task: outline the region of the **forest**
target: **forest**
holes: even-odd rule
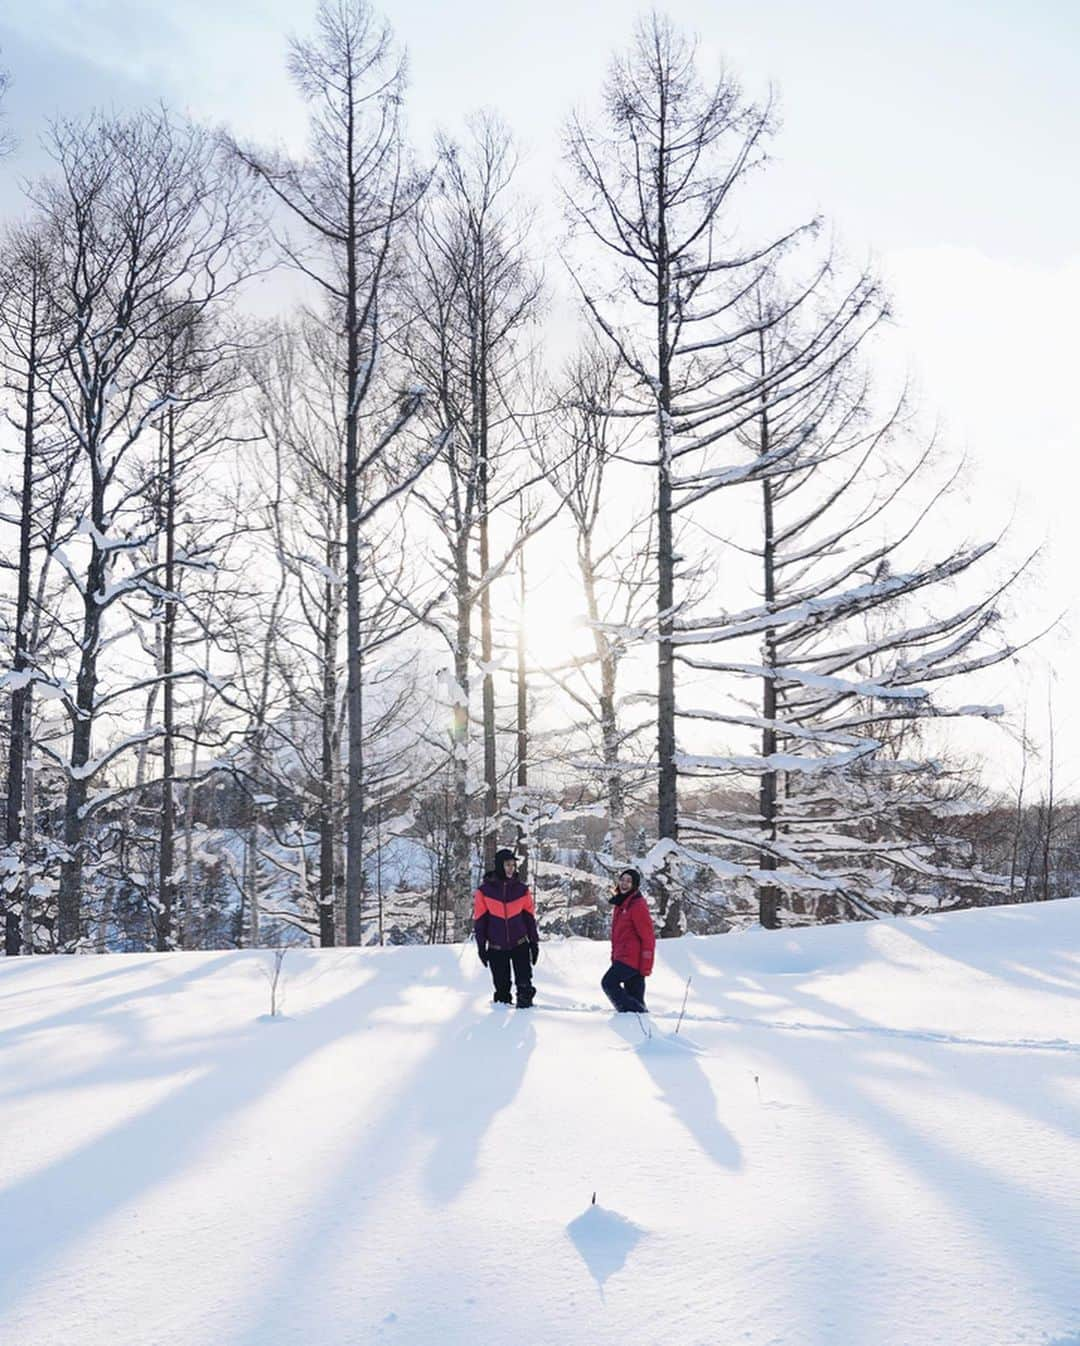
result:
[[[963,462],[909,389],[883,372],[877,350],[894,315],[879,276],[849,258],[827,218],[788,218],[759,204],[780,130],[778,111],[705,62],[694,38],[657,13],[631,26],[599,69],[591,106],[565,112],[561,171],[541,206],[522,190],[515,132],[490,108],[426,147],[409,139],[406,53],[368,0],[322,0],[289,50],[289,72],[307,110],[307,153],[296,158],[161,107],[56,120],[41,128],[52,169],[23,186],[23,211],[0,234],[0,769],[4,781],[0,892],[7,954],[460,941],[471,931],[472,892],[498,846],[513,846],[526,863],[543,931],[603,938],[613,875],[629,863],[641,870],[660,935],[785,927],[1070,896],[1080,878],[1080,807],[1056,789],[1052,742],[1034,753],[1020,705],[987,699],[988,679],[1039,641],[1021,601],[1038,549],[1017,564],[1001,530],[957,508]],[[967,751],[962,725],[985,721],[1023,768],[1015,788]]]

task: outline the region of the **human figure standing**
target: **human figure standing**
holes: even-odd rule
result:
[[[539,955],[539,940],[533,897],[528,887],[517,875],[517,860],[512,850],[503,849],[496,852],[494,868],[488,872],[474,894],[474,930],[480,961],[491,970],[494,988],[494,1004],[511,1004],[511,971],[516,987],[516,1005],[520,1008],[532,1007],[535,994],[531,970]]]
[[[619,874],[617,890],[609,900],[614,907],[611,932],[612,965],[602,979],[601,986],[616,1010],[622,1012],[647,1012],[645,1001],[645,979],[652,972],[655,954],[655,934],[647,901],[640,891],[640,873],[630,867]]]

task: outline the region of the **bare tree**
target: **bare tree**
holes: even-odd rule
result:
[[[677,509],[689,507],[714,481],[709,449],[723,440],[761,391],[756,379],[744,377],[732,355],[735,306],[793,234],[757,246],[739,247],[729,216],[740,188],[761,164],[772,127],[772,108],[747,104],[734,81],[725,76],[708,88],[697,73],[695,47],[676,32],[668,21],[654,14],[639,23],[630,53],[614,63],[605,86],[605,119],[602,131],[573,116],[566,131],[567,158],[578,182],[566,195],[567,210],[578,232],[607,251],[617,271],[616,297],[607,303],[608,283],[588,281],[580,268],[574,275],[589,314],[620,358],[630,384],[619,414],[652,421],[656,452],[641,461],[656,472],[656,572],[658,836],[673,843],[678,838],[674,633],[680,602],[676,590],[681,571],[674,534]],[[661,915],[666,935],[681,931],[681,913],[672,889],[661,892]]]
[[[256,409],[261,432],[279,462],[280,499],[266,514],[285,605],[275,613],[267,661],[274,667],[284,698],[282,712],[271,725],[271,742],[288,745],[299,767],[288,787],[303,818],[313,818],[318,838],[318,861],[309,868],[317,884],[318,937],[325,946],[336,942],[337,912],[344,913],[343,867],[340,844],[343,797],[341,773],[345,535],[344,409],[340,379],[339,336],[308,314],[295,329],[279,330],[255,365]],[[391,595],[413,594],[409,550],[400,546],[403,519],[389,511],[385,521],[366,533],[361,587],[360,663],[365,714],[363,802],[368,812],[395,777],[408,776],[407,761],[424,770],[401,741],[402,720],[418,726],[424,722],[414,699],[411,678],[397,677],[398,693],[386,693],[397,662],[388,652],[420,619]],[[360,493],[371,500],[393,489],[393,481],[378,479],[386,464],[373,463]],[[390,771],[381,746],[393,735],[399,771]]]
[[[242,382],[242,359],[249,342],[241,327],[215,325],[210,314],[178,308],[162,331],[161,393],[168,401],[156,427],[156,457],[144,465],[149,562],[159,567],[160,589],[152,594],[136,593],[124,602],[136,625],[153,632],[152,656],[158,677],[148,689],[145,728],[149,729],[160,694],[161,716],[159,739],[141,744],[141,755],[151,747],[160,755],[161,773],[154,785],[158,800],[157,879],[150,908],[157,949],[166,950],[179,944],[184,911],[178,911],[177,812],[181,784],[177,756],[186,739],[194,746],[205,741],[210,673],[204,662],[191,664],[187,652],[219,644],[222,599],[227,588],[227,557],[239,523],[224,501],[214,478],[225,470],[224,455],[233,445]],[[180,676],[186,664],[198,674],[192,681]]]
[[[299,164],[232,144],[233,151],[306,234],[305,246],[281,239],[286,258],[312,280],[324,296],[328,323],[342,335],[343,357],[339,371],[344,403],[345,483],[346,694],[348,741],[346,769],[346,938],[351,945],[360,941],[364,842],[363,728],[361,598],[364,529],[387,502],[408,490],[430,461],[424,453],[408,454],[402,432],[419,409],[422,397],[416,388],[405,390],[380,429],[362,444],[361,424],[365,403],[375,390],[385,339],[383,311],[399,226],[413,208],[423,185],[406,171],[399,121],[405,75],[387,26],[378,21],[366,0],[321,0],[313,41],[293,41],[289,69],[309,108],[310,154]],[[392,484],[375,498],[361,498],[361,487],[373,465],[399,459],[385,477]]]
[[[915,616],[920,596],[966,576],[994,546],[976,542],[895,574],[915,526],[902,525],[884,542],[858,544],[918,471],[923,455],[875,495],[881,449],[897,417],[871,426],[869,396],[853,366],[857,352],[888,312],[878,286],[869,273],[846,275],[832,254],[810,255],[797,246],[817,233],[816,220],[758,245],[740,245],[734,209],[739,188],[762,162],[771,127],[771,109],[750,106],[729,77],[707,87],[697,74],[695,48],[655,14],[639,26],[631,54],[616,63],[607,83],[605,134],[572,120],[566,140],[579,188],[566,199],[577,229],[613,256],[618,283],[614,301],[581,273],[576,277],[586,308],[626,372],[628,385],[614,412],[653,424],[657,452],[642,460],[657,473],[656,619],[640,633],[658,645],[658,825],[663,933],[677,934],[683,924],[671,884],[670,865],[708,861],[682,840],[720,838],[756,847],[758,864],[723,871],[757,884],[763,924],[776,924],[781,890],[817,884],[864,910],[870,864],[843,863],[854,854],[886,856],[932,882],[946,882],[950,870],[890,830],[911,793],[888,790],[892,821],[877,839],[836,836],[872,808],[873,782],[902,776],[908,765],[887,755],[902,719],[950,715],[916,680],[940,684],[1009,656],[1016,646],[982,641],[998,619],[1000,586],[992,582],[969,604]],[[715,616],[692,614],[685,585],[686,548],[675,541],[675,519],[738,556],[725,588],[734,589],[747,554],[760,562],[764,604]],[[679,819],[677,778],[723,774],[756,776],[759,815],[749,830],[724,817]],[[676,705],[675,663],[724,677],[757,676],[765,689],[756,714]],[[674,728],[679,717],[760,732],[760,754],[678,752]],[[708,525],[721,493],[748,486],[761,490],[761,532],[745,549]],[[753,661],[704,659],[690,648],[747,638],[762,638],[765,647]],[[823,790],[797,789],[802,807],[781,807],[781,785],[804,776],[821,786],[833,766],[837,773]],[[861,642],[852,630],[871,611],[886,629]],[[784,739],[806,753],[804,766],[779,749]],[[796,513],[780,521],[776,511],[788,499]],[[894,726],[878,740],[868,730],[874,724]],[[803,850],[788,838],[802,823]],[[925,808],[947,803],[927,790]],[[836,790],[846,799],[838,820]]]
[[[493,117],[476,118],[467,147],[442,140],[436,188],[417,217],[402,300],[408,320],[402,340],[404,354],[430,394],[426,414],[444,446],[430,478],[415,495],[434,527],[433,563],[448,600],[427,618],[445,641],[453,661],[448,684],[454,719],[451,753],[454,780],[453,869],[457,935],[467,930],[470,918],[470,706],[475,668],[480,672],[483,786],[480,849],[490,855],[498,819],[498,763],[491,596],[495,584],[509,573],[525,542],[553,517],[536,505],[521,509],[522,496],[543,474],[531,451],[536,439],[527,416],[532,368],[528,339],[540,300],[540,283],[527,254],[527,222],[514,207],[511,192],[516,160],[508,133]]]
[[[648,777],[648,772],[625,760],[628,749],[648,725],[625,725],[618,685],[619,668],[628,650],[627,634],[647,623],[652,560],[651,509],[638,518],[623,504],[612,511],[609,496],[617,489],[611,477],[636,430],[634,423],[613,415],[611,409],[618,401],[621,366],[617,353],[594,342],[582,349],[569,365],[560,404],[560,433],[549,481],[564,500],[574,531],[576,563],[593,644],[592,657],[574,660],[570,668],[550,667],[540,671],[568,696],[597,738],[598,772],[606,798],[608,822],[607,846],[614,863],[625,863],[627,854],[626,813],[628,788]],[[616,513],[616,526],[603,528],[609,514]]]
[[[70,439],[63,435],[45,393],[56,351],[55,333],[49,322],[48,292],[52,279],[48,241],[41,233],[19,228],[6,237],[0,275],[0,375],[9,400],[8,416],[20,439],[21,471],[13,521],[18,529],[15,608],[11,640],[11,672],[4,678],[11,691],[9,747],[7,757],[6,829],[7,855],[5,949],[8,955],[19,953],[25,927],[30,928],[27,890],[32,882],[23,843],[33,710],[34,664],[46,626],[44,596],[49,574],[49,555],[66,523],[73,462]],[[35,577],[35,555],[44,557]]]
[[[1027,707],[1026,704],[1020,732],[1021,764],[1016,793],[1016,800],[1013,818],[1012,841],[1009,872],[1009,895],[1011,900],[1015,893],[1021,843],[1023,831],[1025,800],[1025,793],[1030,745],[1028,734],[1028,722]]]
[[[830,303],[822,281],[791,302],[761,289],[750,298],[745,353],[763,390],[758,413],[734,433],[755,476],[733,472],[725,480],[726,489],[760,491],[762,508],[755,527],[742,530],[742,552],[760,566],[762,603],[720,615],[682,615],[674,637],[681,663],[731,681],[721,707],[680,708],[679,714],[698,723],[760,734],[760,753],[680,754],[680,771],[691,777],[751,778],[758,788],[756,817],[686,816],[684,838],[726,847],[740,862],[725,872],[755,882],[762,926],[777,927],[785,899],[797,914],[876,914],[908,903],[906,883],[998,888],[1003,881],[969,863],[949,863],[947,838],[962,782],[919,742],[918,731],[932,719],[1000,714],[1000,707],[946,703],[934,692],[1015,655],[1018,645],[998,637],[1004,595],[1016,574],[999,581],[978,578],[998,543],[961,541],[926,558],[922,528],[955,483],[956,471],[934,472],[932,448],[912,442],[903,400],[879,415],[859,359],[857,335],[874,330],[876,310],[868,303],[841,343],[822,346],[817,336],[844,306]],[[760,713],[747,715],[741,704],[740,685],[749,677],[761,686]],[[947,595],[957,584],[967,587],[966,602]],[[764,312],[770,302],[783,313],[777,322]],[[748,848],[756,850],[756,865],[741,860]],[[705,657],[718,644],[734,652]]]
[[[168,352],[167,332],[179,312],[196,317],[226,303],[252,258],[241,187],[206,134],[159,111],[121,119],[95,117],[84,123],[60,122],[52,129],[50,149],[58,174],[36,186],[32,195],[50,232],[57,282],[50,292],[52,322],[58,333],[58,360],[48,391],[77,445],[87,510],[80,524],[81,554],[59,554],[76,614],[74,691],[59,673],[52,682],[71,723],[68,754],[47,751],[67,777],[58,931],[61,948],[74,949],[82,933],[81,901],[85,832],[89,816],[102,801],[89,796],[91,782],[115,758],[138,744],[140,736],[129,736],[95,754],[94,728],[107,705],[111,712],[146,683],[125,681],[100,692],[103,652],[117,647],[106,626],[131,593],[163,594],[160,563],[134,564],[133,557],[145,543],[127,528],[138,524],[140,482],[130,460],[165,411],[185,405],[187,393],[162,387]]]

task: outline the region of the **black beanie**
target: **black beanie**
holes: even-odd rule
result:
[[[502,864],[506,861],[512,861],[517,864],[517,858],[513,850],[509,849],[500,849],[495,853],[494,862],[496,872],[500,872]]]

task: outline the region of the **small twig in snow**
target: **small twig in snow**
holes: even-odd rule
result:
[[[265,966],[262,969],[270,985],[270,1017],[277,1017],[279,1011],[278,1006],[278,990],[283,961],[288,950],[286,946],[278,946],[273,949],[273,964],[272,969]]]
[[[675,1034],[678,1034],[686,1007],[688,995],[692,977],[688,975],[684,991],[684,996],[679,1016],[675,1030]]]

